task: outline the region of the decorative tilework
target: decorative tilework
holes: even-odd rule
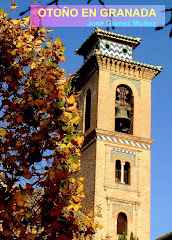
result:
[[[115,157],[119,157],[123,159],[130,159],[132,161],[132,165],[135,166],[136,155],[135,152],[128,151],[119,149],[112,148],[114,149],[111,149],[111,162],[113,162]]]
[[[113,74],[110,74],[110,79],[109,86],[110,90],[114,81],[119,79],[129,81],[130,82],[135,86],[139,96],[140,96],[140,81],[139,80],[135,80],[127,78],[121,77],[117,75]]]
[[[115,42],[104,40],[100,40],[100,49],[99,49],[101,53],[107,54],[113,56],[117,56],[121,58],[132,60],[132,47],[130,47],[124,44],[115,43]],[[123,49],[126,49],[127,52],[125,53],[124,54]],[[106,45],[110,47],[108,49],[106,46]]]
[[[97,135],[97,139],[101,139],[103,140],[116,142],[125,144],[139,147],[150,149],[151,147],[148,145],[140,143],[138,143],[126,140],[119,139],[106,136]]]
[[[149,145],[138,143],[126,140],[119,139],[105,136],[97,135],[95,137],[82,148],[82,151],[88,147],[90,145],[97,139],[99,139],[109,141],[120,143],[121,143],[134,146],[140,147],[144,148],[151,149],[151,146]],[[129,150],[127,154],[131,154],[131,153]],[[126,150],[125,153],[127,152]]]
[[[123,209],[127,211],[130,215],[131,219],[133,218],[133,208],[129,206],[123,205],[121,205],[113,204],[112,212],[113,216],[116,210],[117,211],[119,209]]]

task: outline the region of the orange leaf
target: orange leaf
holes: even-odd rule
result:
[[[20,147],[22,145],[22,141],[20,140],[19,139],[16,143],[16,146]]]
[[[4,229],[3,232],[6,236],[8,236],[12,235],[13,232],[9,229]]]
[[[72,104],[76,102],[74,95],[71,95],[69,98],[69,104]]]
[[[23,118],[21,117],[17,117],[16,119],[18,124],[19,123],[21,122]]]
[[[35,234],[30,233],[28,234],[27,235],[27,240],[35,240],[36,236]]]
[[[44,101],[42,100],[37,99],[35,102],[36,107],[37,106],[39,106],[43,105]]]
[[[23,175],[23,177],[27,179],[31,179],[32,177],[32,176],[30,172],[24,172]]]
[[[30,189],[32,188],[32,184],[28,183],[26,183],[26,187]]]
[[[65,62],[66,61],[66,57],[62,56],[60,58],[59,56],[59,60],[62,62]]]

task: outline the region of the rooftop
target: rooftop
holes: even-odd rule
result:
[[[99,29],[97,26],[94,31],[91,34],[85,41],[81,46],[80,48],[76,50],[76,53],[79,55],[85,55],[86,52],[97,43],[98,39],[101,39],[112,40],[116,42],[125,44],[132,47],[133,49],[137,47],[140,43],[141,42],[141,38],[136,38],[127,36],[114,33],[109,31],[106,31]]]

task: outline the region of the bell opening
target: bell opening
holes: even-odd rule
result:
[[[124,85],[119,85],[116,90],[116,106],[115,111],[116,109],[115,116],[115,131],[124,133],[128,134],[132,134],[133,124],[133,108],[134,104],[132,92],[131,90],[128,86]]]
[[[115,121],[116,131],[119,132],[125,133],[129,133],[130,129],[130,120],[125,118],[116,118]]]

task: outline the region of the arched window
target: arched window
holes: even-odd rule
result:
[[[124,169],[124,180],[125,184],[130,184],[130,163],[129,162],[125,162]]]
[[[115,114],[115,131],[124,133],[129,134],[133,134],[133,121],[134,103],[134,98],[132,92],[132,91],[128,86],[124,85],[119,85],[116,90],[116,95]]]
[[[120,212],[118,215],[117,222],[117,234],[121,234],[121,235],[125,233],[126,235],[127,233],[127,217],[125,213]]]
[[[121,161],[120,160],[116,160],[115,173],[115,181],[117,182],[121,182]]]
[[[91,110],[91,91],[92,90],[88,89],[86,97],[86,101],[85,112],[85,131],[86,131],[90,128],[90,124]]]

